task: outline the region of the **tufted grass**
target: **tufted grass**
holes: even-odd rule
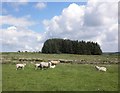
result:
[[[35,70],[33,64],[28,63],[24,70],[16,70],[15,64],[3,64],[2,67],[2,74],[3,72],[2,79],[2,90],[5,91],[117,91],[118,89],[118,66],[114,64],[115,65],[106,65],[107,69],[108,69],[106,73],[97,71],[94,67],[94,65],[76,64],[61,64],[57,65],[57,67],[53,69],[41,70]]]

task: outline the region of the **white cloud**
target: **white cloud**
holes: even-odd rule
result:
[[[118,2],[118,22],[120,25],[120,2]]]
[[[49,20],[46,19],[42,21],[45,27],[45,31],[44,33],[40,33],[32,31],[28,29],[24,29],[31,25],[36,24],[28,19],[30,18],[29,16],[18,18],[9,15],[7,16],[0,16],[0,25],[6,25],[4,24],[11,25],[15,25],[10,27],[9,28],[0,30],[0,33],[4,34],[2,36],[2,38],[0,35],[0,41],[2,41],[3,49],[3,51],[16,51],[20,50],[39,51],[42,47],[43,44],[46,39],[53,38],[59,38],[68,39],[79,40],[94,41],[98,42],[101,46],[103,51],[118,51],[118,12],[117,14],[118,8],[118,3],[116,2],[96,2],[96,0],[89,0],[87,4],[88,5],[81,5],[83,6],[74,3],[70,4],[67,8],[63,9],[61,15],[57,16],[55,16]],[[45,8],[44,3],[41,7],[40,4],[40,3],[37,3],[40,9]]]
[[[9,28],[0,30],[0,33],[2,33],[2,37],[0,37],[0,40],[2,40],[2,46],[4,46],[2,49],[2,51],[19,51],[17,50],[26,51],[24,50],[31,51],[39,51],[41,49],[44,37],[43,37],[41,33],[39,33],[29,30],[30,29],[26,29],[19,27],[12,26],[10,27]]]
[[[46,8],[47,4],[42,2],[38,2],[40,3],[37,3],[35,7],[38,9],[41,9],[39,10]]]
[[[73,3],[74,4],[72,4],[67,8],[66,8],[62,11],[62,15],[58,16],[54,16],[51,20],[44,20],[43,22],[45,26],[47,31],[46,33],[52,37],[54,37],[54,36],[63,38],[67,36],[65,35],[70,36],[74,33],[72,32],[76,33],[76,29],[81,28],[82,24],[83,25],[84,9],[86,7],[82,6],[79,6]]]
[[[118,14],[117,15],[118,11],[117,13],[118,8],[117,10],[118,7],[117,2],[112,2],[114,3],[108,2],[98,2],[100,3],[96,2],[92,2],[92,1],[93,0],[89,1],[87,7],[86,5],[85,16],[85,24],[89,26],[96,26],[109,25],[110,23],[110,25],[114,23],[116,23]]]
[[[0,25],[11,25],[25,27],[30,26],[36,24],[28,19],[30,17],[27,16],[19,18],[11,16],[12,15],[7,15],[5,16],[0,16]]]
[[[118,46],[118,50],[120,53],[120,38],[118,38],[118,43],[119,41]],[[118,37],[120,37],[120,29],[118,29]],[[118,24],[118,27],[120,27],[120,24]]]
[[[87,4],[83,6],[75,4],[76,3],[71,4],[66,8],[62,11],[61,15],[57,16],[55,16],[50,20],[44,20],[43,23],[45,27],[46,31],[46,37],[49,38],[55,38],[55,37],[72,39],[79,40],[93,41],[98,42],[101,46],[103,51],[118,51],[118,34],[117,36],[118,28],[117,26],[118,22],[118,3],[116,2],[97,2],[94,0],[89,0]]]

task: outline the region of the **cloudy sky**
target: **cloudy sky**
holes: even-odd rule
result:
[[[45,41],[50,38],[61,38],[75,40],[81,40],[98,42],[101,47],[103,52],[114,52],[118,51],[118,2],[108,2],[104,0],[104,2],[97,2],[100,0],[89,0],[85,2],[28,2],[28,0],[23,0],[26,2],[2,2],[2,9],[0,9],[1,14],[0,15],[0,27],[1,25],[0,32],[0,42],[2,42],[2,50],[0,50],[1,51],[16,51],[20,50],[25,51],[25,50],[30,51],[40,51]]]

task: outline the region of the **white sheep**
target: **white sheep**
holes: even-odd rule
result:
[[[41,70],[43,70],[43,68],[50,68],[51,66],[51,62],[41,62],[40,65]]]
[[[35,70],[38,70],[36,69],[41,68],[42,71],[44,67],[45,68],[55,68],[55,66],[51,66],[51,62],[40,62],[42,63],[37,64],[39,63],[35,64]]]
[[[55,68],[57,66],[55,65],[51,65],[50,68]]]
[[[35,64],[35,70],[38,70],[36,69],[40,68],[40,64],[36,63],[38,64]]]
[[[96,69],[100,71],[106,72],[107,71],[106,67],[103,67],[95,66]]]
[[[59,59],[58,61],[53,60],[51,61],[52,65],[56,65],[60,63]]]
[[[16,70],[18,70],[20,68],[24,70],[25,65],[26,66],[25,62],[24,64],[16,64]]]

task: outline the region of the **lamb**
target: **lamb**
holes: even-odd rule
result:
[[[18,70],[20,68],[24,70],[25,65],[26,66],[25,62],[24,64],[16,64],[16,70]]]
[[[51,61],[52,65],[56,65],[60,63],[60,61],[55,61],[53,60]]]
[[[100,71],[106,72],[108,70],[104,67],[95,66],[96,69]]]
[[[35,64],[35,69],[36,71],[39,67],[40,69],[40,64]]]
[[[50,68],[55,68],[57,66],[55,65],[51,65]]]

